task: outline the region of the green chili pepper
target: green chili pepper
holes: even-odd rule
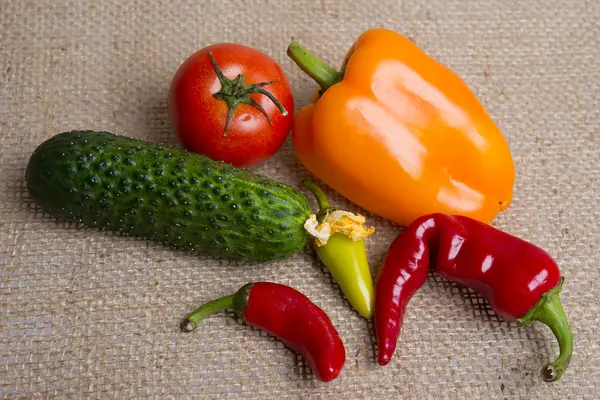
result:
[[[364,240],[354,240],[344,233],[335,232],[328,239],[325,245],[318,245],[316,240],[313,240],[313,245],[318,256],[331,274],[350,303],[360,315],[368,319],[372,317],[374,305],[374,287],[371,273],[368,262]],[[313,193],[319,205],[320,210],[316,217],[319,223],[336,210],[330,207],[327,198],[321,189],[309,179],[302,184]]]

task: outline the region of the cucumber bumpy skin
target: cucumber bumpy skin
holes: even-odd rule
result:
[[[311,214],[310,205],[302,193],[290,186],[198,154],[107,132],[83,131],[72,131],[59,134],[42,143],[32,154],[26,172],[27,187],[36,202],[47,212],[59,218],[130,235],[157,240],[173,247],[216,258],[247,262],[261,262],[279,259],[295,254],[307,244],[308,236],[302,225]]]

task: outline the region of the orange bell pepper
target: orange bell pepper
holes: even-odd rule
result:
[[[349,200],[375,214],[406,226],[420,216],[436,212],[463,215],[488,223],[511,204],[514,179],[514,167],[509,147],[497,126],[465,82],[453,72],[429,56],[404,36],[386,29],[372,29],[362,34],[347,53],[341,73],[310,53],[298,43],[291,43],[287,53],[298,66],[319,83],[321,89],[309,104],[302,108],[296,115],[292,130],[293,145],[299,159],[309,171]]]

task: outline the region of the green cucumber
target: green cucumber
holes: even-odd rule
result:
[[[302,226],[311,213],[310,205],[304,195],[293,187],[201,155],[107,132],[83,131],[72,131],[59,134],[42,143],[32,154],[26,172],[27,187],[33,198],[43,210],[59,218],[130,235],[157,240],[173,247],[216,258],[249,262],[259,262],[284,258],[300,251],[307,243],[308,235]]]

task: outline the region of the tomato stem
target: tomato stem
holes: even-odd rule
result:
[[[272,121],[263,106],[250,97],[250,94],[262,94],[271,100],[284,117],[289,113],[273,94],[262,88],[271,84],[277,83],[278,79],[276,80],[251,84],[244,84],[244,75],[240,74],[236,76],[233,80],[225,76],[213,57],[212,52],[209,52],[209,56],[218,78],[221,84],[221,88],[218,92],[214,93],[214,97],[219,100],[225,101],[229,108],[223,136],[226,136],[233,117],[234,111],[239,104],[248,104],[260,110],[265,116],[270,125],[272,125]]]

